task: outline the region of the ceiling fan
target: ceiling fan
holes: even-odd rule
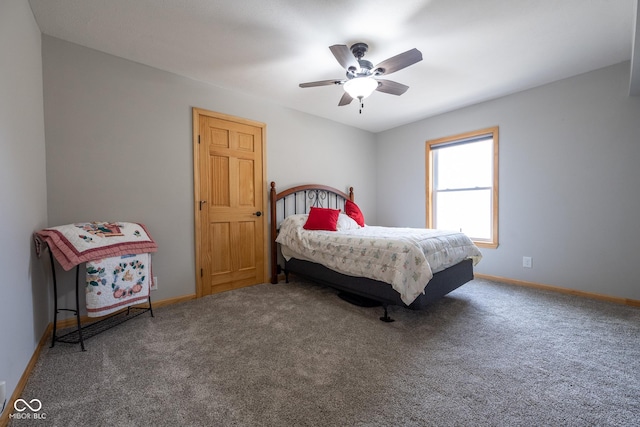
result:
[[[298,86],[302,88],[330,85],[343,85],[345,92],[339,102],[339,106],[349,105],[355,97],[360,101],[360,114],[363,107],[363,99],[367,97],[375,90],[381,92],[400,96],[408,90],[408,86],[389,80],[378,78],[390,74],[414,64],[422,60],[422,53],[415,48],[387,59],[374,66],[371,62],[363,58],[368,49],[368,45],[364,43],[355,43],[350,48],[345,45],[334,45],[329,48],[337,60],[346,70],[346,79],[336,80],[338,79],[303,83]]]

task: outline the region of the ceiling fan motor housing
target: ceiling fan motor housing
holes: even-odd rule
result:
[[[352,66],[348,68],[347,73],[347,78],[351,79],[358,77],[366,77],[374,75],[373,71],[372,73],[373,65],[370,61],[362,59],[358,59],[359,68]]]
[[[359,42],[361,43],[356,43],[351,46],[350,50],[357,60],[360,68],[359,72],[353,65],[347,69],[347,78],[364,77],[376,75],[383,75],[385,70],[381,68],[373,69],[374,67],[370,61],[362,59],[368,50],[368,45],[365,43]]]

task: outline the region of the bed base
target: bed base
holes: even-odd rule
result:
[[[386,322],[394,321],[388,315],[388,306],[397,305],[417,310],[421,310],[474,278],[472,261],[468,259],[461,262],[434,275],[421,295],[408,306],[401,300],[400,294],[387,283],[367,278],[350,276],[339,273],[316,263],[293,258],[285,262],[284,274],[287,282],[291,273],[317,283],[331,287],[339,291],[378,302],[384,309],[384,315],[379,319]],[[347,297],[342,299],[355,303]]]

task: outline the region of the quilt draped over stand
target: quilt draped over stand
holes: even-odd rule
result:
[[[151,267],[151,253],[157,251],[157,245],[143,224],[126,222],[89,222],[71,224],[43,229],[33,234],[38,257],[47,246],[66,272],[81,263],[86,263],[86,297],[87,313],[89,317],[104,316],[120,309],[143,301],[148,298],[153,279]]]

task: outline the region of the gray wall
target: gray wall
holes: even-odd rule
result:
[[[627,62],[470,107],[433,117],[376,135],[377,147],[378,192],[377,219],[383,225],[424,227],[426,222],[425,183],[425,141],[431,139],[496,125],[500,126],[499,239],[498,249],[482,249],[484,258],[475,270],[481,273],[625,298],[640,299],[640,280],[637,273],[637,258],[640,227],[638,222],[640,204],[640,98],[628,96],[629,66]],[[533,269],[522,269],[522,256],[533,256]]]
[[[276,182],[280,189],[307,182],[323,182],[344,190],[350,185],[355,186],[357,200],[374,221],[375,217],[375,172],[371,165],[375,164],[374,136],[370,133],[281,107],[273,102],[211,86],[47,36],[42,37],[49,225],[53,226],[75,222],[113,220],[145,223],[160,248],[153,258],[154,273],[158,276],[159,288],[152,297],[158,300],[195,293],[194,203],[193,184],[192,107],[198,107],[267,123],[267,180]],[[68,288],[59,301],[71,302],[73,295]],[[68,273],[65,283],[73,284],[73,278]]]
[[[49,266],[35,257],[32,233],[47,226],[45,155],[41,46],[41,37],[28,3],[21,0],[0,1],[0,270],[2,274],[0,278],[0,381],[6,381],[7,400],[11,395],[47,326],[49,297],[44,265]]]

